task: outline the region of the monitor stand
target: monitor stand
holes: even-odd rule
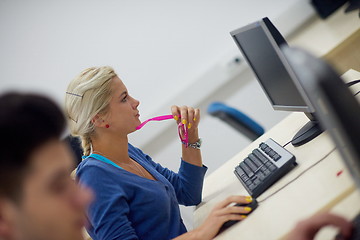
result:
[[[310,141],[316,137],[323,132],[323,131],[319,123],[316,119],[314,115],[310,113],[306,113],[305,112],[306,116],[311,120],[308,122],[296,133],[291,142],[293,146],[297,147],[302,145]]]

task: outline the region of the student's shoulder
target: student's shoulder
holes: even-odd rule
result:
[[[129,143],[128,144],[128,152],[131,156],[131,154],[140,155],[145,155],[142,151],[142,150],[135,146]]]
[[[85,159],[78,165],[76,172],[78,177],[79,176],[86,175],[90,175],[94,176],[94,174],[96,174],[95,176],[101,175],[105,175],[112,174],[112,170],[108,164],[102,162],[95,159],[91,157],[89,157]]]
[[[129,182],[127,175],[110,165],[106,163],[93,159],[88,158],[84,160],[79,164],[78,169],[76,173],[76,177],[80,183],[92,189],[95,193],[98,198],[107,197],[114,194],[123,195],[125,191],[124,189]]]
[[[109,164],[93,159],[88,158],[84,160],[80,163],[76,172],[76,178],[82,183],[92,188],[96,191],[101,191],[105,189],[113,189],[117,190],[123,186],[128,182],[128,176],[122,171],[116,168]]]

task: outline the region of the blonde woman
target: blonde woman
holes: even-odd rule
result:
[[[201,153],[198,147],[187,147],[182,143],[181,165],[178,173],[173,172],[157,163],[139,149],[128,143],[128,134],[134,132],[140,123],[138,110],[139,102],[130,95],[125,85],[110,67],[87,68],[69,84],[66,94],[65,108],[69,121],[72,135],[81,137],[84,154],[84,159],[77,168],[77,176],[80,182],[92,188],[95,194],[95,201],[89,206],[88,215],[90,223],[87,229],[93,239],[171,239],[177,237],[187,239],[211,239],[217,232],[223,223],[228,220],[240,220],[245,217],[240,213],[245,213],[250,210],[242,207],[226,207],[232,202],[251,202],[249,198],[238,196],[231,197],[219,204],[200,228],[188,233],[182,221],[178,204],[189,205],[195,205],[200,203],[204,176],[207,169],[202,163]],[[174,117],[179,124],[180,120],[188,129],[188,139],[191,144],[199,142],[198,127],[200,119],[199,109],[183,106],[184,107],[173,106],[171,110]]]

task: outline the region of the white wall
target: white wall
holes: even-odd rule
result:
[[[297,0],[255,0],[251,1],[239,0],[200,0],[196,1],[146,0],[64,0],[60,1],[42,0],[0,0],[0,93],[10,89],[33,90],[40,91],[51,96],[61,103],[68,82],[83,69],[90,66],[109,65],[114,67],[127,86],[130,93],[141,101],[139,108],[143,120],[158,114],[169,114],[171,104],[187,104],[202,108],[202,116],[200,133],[203,140],[203,157],[211,172],[250,142],[221,121],[206,115],[206,106],[214,100],[220,100],[240,109],[256,119],[267,129],[282,119],[288,113],[274,112],[247,65],[232,66],[232,58],[240,53],[229,35],[230,31],[266,16],[270,18],[284,35],[289,34],[313,13],[307,1]],[[180,149],[175,125],[168,123],[157,124],[153,123],[130,137],[134,144],[141,147],[157,161],[172,169],[176,169],[179,163]],[[185,223],[191,228],[191,211],[183,210]]]
[[[61,101],[68,82],[84,68],[96,65],[112,65],[127,85],[131,93],[142,101],[140,109],[143,116],[151,114],[158,103],[176,94],[178,88],[191,82],[230,49],[235,47],[228,32],[263,16],[275,18],[301,0],[280,0],[266,1],[262,0],[246,1],[233,0],[213,1],[201,0],[197,1],[139,0],[64,0],[60,1],[38,0],[0,0],[0,66],[1,74],[0,87],[1,91],[13,88],[41,90]]]

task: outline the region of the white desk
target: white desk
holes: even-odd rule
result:
[[[298,46],[303,48],[314,54],[319,57],[321,57],[325,55],[338,46],[342,42],[347,39],[350,35],[356,32],[360,27],[360,21],[358,15],[358,11],[353,11],[349,13],[345,14],[344,11],[347,6],[343,6],[325,20],[320,18],[321,17],[316,16],[307,23],[293,34],[287,38],[288,43],[292,46]]]
[[[332,209],[353,193],[355,189],[354,184],[334,145],[326,132],[325,132],[310,142],[299,147],[293,147],[290,143],[285,148],[295,155],[298,166],[282,178],[264,193],[257,198],[259,206],[245,221],[237,223],[216,237],[216,239],[283,239],[299,220],[306,218],[320,211]],[[203,193],[203,201],[197,208],[194,214],[196,226],[200,225],[207,216],[215,204],[230,195],[249,195],[246,191],[233,172],[235,166],[247,156],[261,142],[271,137],[280,144],[283,145],[290,141],[295,134],[309,119],[302,113],[292,113],[285,119],[215,171],[205,179]],[[343,75],[349,80],[360,78],[360,73],[352,70]],[[343,207],[350,207],[343,203]],[[267,199],[273,192],[275,194]],[[358,91],[360,87],[354,87]],[[349,219],[355,215],[349,215]],[[356,199],[360,202],[360,197]],[[342,174],[338,175],[341,170]]]

